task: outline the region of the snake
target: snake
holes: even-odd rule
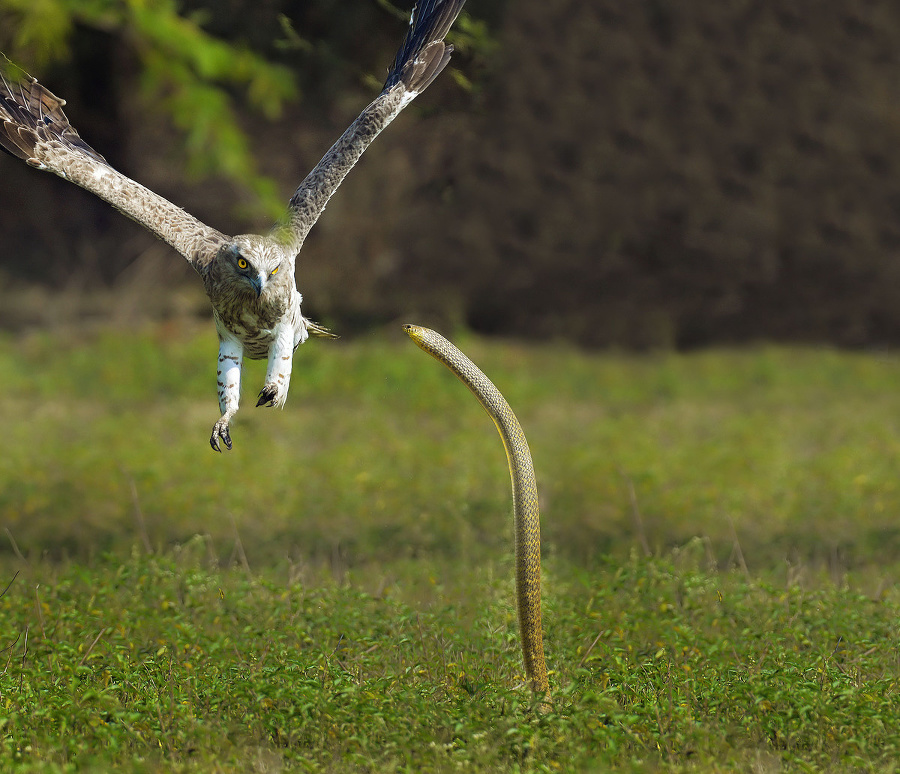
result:
[[[403,326],[406,333],[418,347],[448,368],[475,396],[497,427],[506,452],[512,487],[515,529],[515,581],[520,637],[525,672],[535,695],[543,697],[543,707],[547,706],[550,697],[547,668],[544,655],[541,604],[541,557],[539,501],[531,453],[522,427],[504,396],[488,378],[462,351],[440,334],[429,328],[408,324]]]

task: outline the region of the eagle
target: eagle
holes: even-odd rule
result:
[[[218,338],[217,384],[220,416],[213,426],[209,442],[213,450],[232,449],[230,424],[239,407],[243,357],[268,360],[265,379],[256,406],[283,406],[288,394],[294,352],[310,335],[332,335],[301,313],[302,296],[295,282],[296,257],[331,196],[372,141],[416,96],[426,89],[448,64],[453,48],[443,40],[462,9],[465,0],[421,0],[412,9],[408,29],[379,95],[364,109],[296,189],[282,218],[265,234],[226,235],[202,223],[186,211],[112,168],[105,158],[84,141],[63,112],[64,102],[27,74],[0,73],[0,147],[36,169],[52,172],[90,191],[148,229],[182,255],[200,276],[212,306]]]

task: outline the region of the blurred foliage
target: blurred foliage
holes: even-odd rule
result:
[[[424,556],[478,562],[511,549],[509,474],[500,439],[481,407],[453,376],[414,347],[399,330],[358,340],[312,341],[297,350],[291,397],[283,411],[260,411],[248,399],[232,426],[233,452],[219,456],[207,447],[210,426],[219,417],[215,389],[216,333],[211,321],[189,322],[0,336],[0,425],[5,431],[0,463],[0,529],[9,527],[22,548],[83,557],[100,547],[129,545],[135,534],[133,483],[152,543],[168,544],[205,532],[221,547],[234,537],[229,512],[244,526],[246,551],[273,561],[290,551],[308,561],[327,562],[337,549],[353,565]],[[453,338],[503,391],[527,432],[537,472],[547,551],[591,566],[600,555],[626,556],[635,545],[662,552],[700,535],[717,561],[727,561],[738,538],[747,563],[756,569],[784,567],[784,559],[850,568],[900,563],[900,482],[900,357],[794,348],[633,355],[585,354],[563,345],[525,346],[453,334]],[[265,361],[244,363],[245,400],[264,382]]]
[[[887,0],[856,4],[819,2],[814,14],[771,0],[718,2],[527,0],[507,9],[500,34],[501,54],[483,94],[482,115],[444,140],[426,196],[417,196],[400,228],[405,255],[395,274],[423,307],[436,306],[480,331],[572,339],[595,345],[686,347],[760,339],[827,341],[850,346],[896,343],[900,340],[900,106],[895,93],[900,77],[900,4]]]
[[[99,30],[124,40],[141,63],[140,89],[146,104],[162,107],[185,136],[188,172],[193,175],[218,174],[240,182],[254,191],[262,208],[275,214],[283,207],[274,182],[258,172],[251,145],[235,114],[230,86],[240,86],[249,104],[268,118],[279,117],[284,102],[297,96],[297,87],[289,69],[267,61],[250,49],[216,39],[203,30],[204,13],[183,17],[173,0],[43,0],[35,3],[18,0],[0,0],[0,18],[3,22],[0,42],[14,60],[27,63],[31,71],[41,72],[53,62],[70,58],[70,39],[77,25]]]

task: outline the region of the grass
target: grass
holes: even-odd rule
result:
[[[205,445],[216,411],[212,373],[216,343],[210,330],[173,325],[0,339],[4,452],[0,459],[0,523],[8,532],[0,569],[12,584],[0,600],[0,771],[306,771],[585,770],[672,771],[897,770],[900,757],[900,665],[896,649],[900,612],[897,468],[900,449],[900,360],[886,355],[778,349],[654,356],[584,355],[562,346],[524,347],[457,336],[457,341],[505,392],[529,435],[541,488],[545,549],[545,629],[555,708],[547,716],[534,712],[522,683],[512,592],[512,546],[505,458],[491,423],[465,389],[397,332],[351,342],[311,343],[298,352],[289,406],[282,413],[251,408],[265,366],[250,363],[231,454],[216,455]]]

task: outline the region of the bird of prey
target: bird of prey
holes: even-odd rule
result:
[[[378,97],[367,106],[293,193],[285,216],[265,235],[247,234],[230,237],[210,228],[180,208],[113,169],[70,125],[61,107],[66,103],[29,76],[8,79],[0,71],[0,147],[38,169],[50,171],[96,194],[161,238],[184,256],[200,276],[212,304],[219,341],[217,380],[221,416],[213,427],[209,445],[221,452],[220,442],[232,449],[229,425],[239,406],[242,358],[268,359],[265,381],[256,406],[282,406],[287,398],[294,351],[310,334],[329,335],[327,330],[301,315],[301,296],[295,284],[295,260],[307,235],[339,185],[375,137],[446,68],[453,48],[443,40],[466,0],[419,0],[412,10],[409,28]]]

